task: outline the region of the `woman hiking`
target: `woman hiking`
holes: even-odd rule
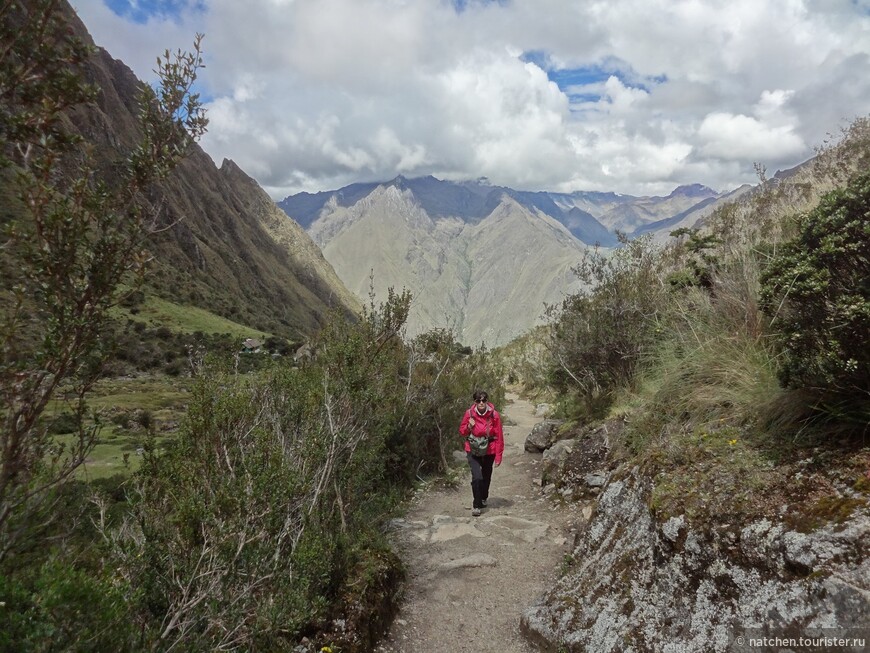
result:
[[[459,429],[460,434],[466,438],[464,446],[472,475],[471,485],[473,495],[472,516],[479,516],[487,504],[493,467],[501,464],[504,447],[504,439],[501,418],[493,404],[488,402],[488,394],[484,391],[478,390],[473,393],[474,404],[464,413]]]

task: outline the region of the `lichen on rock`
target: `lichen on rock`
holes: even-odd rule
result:
[[[649,507],[652,483],[637,466],[604,486],[593,518],[570,555],[574,563],[552,589],[523,614],[522,631],[544,650],[613,652],[670,651],[685,653],[727,650],[742,629],[761,629],[771,632],[792,632],[815,628],[847,628],[870,623],[870,515],[865,507],[854,510],[847,520],[802,533],[764,518],[742,526],[736,536],[729,530],[702,529],[678,515],[658,523]]]

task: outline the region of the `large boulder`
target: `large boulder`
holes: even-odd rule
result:
[[[617,418],[583,429],[578,436],[569,440],[558,441],[545,451],[542,458],[541,477],[543,486],[552,484],[565,496],[570,496],[575,499],[587,499],[597,496],[609,477],[610,471],[614,464],[608,459],[611,438],[624,428],[623,420]]]
[[[565,461],[572,452],[577,443],[575,439],[558,441],[543,452],[541,467],[541,481],[543,487],[559,480],[561,476],[561,470]]]
[[[540,453],[551,447],[558,440],[558,430],[565,420],[551,419],[547,419],[535,424],[525,441],[524,448],[526,452],[535,453]]]

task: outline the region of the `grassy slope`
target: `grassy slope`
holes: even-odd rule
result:
[[[140,305],[135,308],[135,313],[128,308],[120,307],[115,308],[115,316],[121,319],[130,319],[144,323],[151,328],[165,326],[176,332],[189,333],[201,332],[210,334],[217,333],[226,333],[236,337],[265,339],[272,334],[252,328],[217,315],[205,309],[194,306],[177,304],[149,294]]]
[[[156,446],[171,438],[187,407],[190,378],[185,376],[173,377],[158,373],[132,378],[116,378],[104,379],[97,383],[88,398],[88,406],[97,415],[100,423],[96,445],[85,463],[77,472],[78,479],[97,479],[119,474],[126,475],[138,468],[140,457],[138,452],[153,435]],[[145,299],[134,308],[115,307],[113,316],[122,321],[131,320],[145,324],[150,329],[165,328],[175,333],[229,334],[233,339],[240,341],[246,338],[266,339],[271,335],[234,322],[197,307],[181,305],[147,294]],[[48,419],[73,410],[61,401],[55,401],[46,412]],[[58,442],[70,442],[73,435],[59,435]]]

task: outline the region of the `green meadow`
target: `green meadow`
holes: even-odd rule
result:
[[[115,318],[124,320],[129,319],[143,323],[150,328],[157,328],[165,326],[176,332],[187,333],[199,332],[208,334],[225,333],[235,337],[265,339],[272,334],[256,330],[220,316],[201,308],[177,304],[149,294],[136,306],[131,308],[119,306],[114,309]]]
[[[187,408],[191,379],[183,377],[175,378],[159,375],[135,378],[117,379],[103,379],[96,384],[87,398],[88,410],[85,427],[97,429],[95,446],[77,472],[79,479],[98,479],[120,474],[126,475],[138,468],[141,457],[141,451],[149,440],[157,447],[172,438]],[[62,398],[52,403],[46,413],[46,421],[50,424],[62,415],[73,413],[74,407]],[[68,449],[77,437],[72,433],[59,432],[55,439]]]

